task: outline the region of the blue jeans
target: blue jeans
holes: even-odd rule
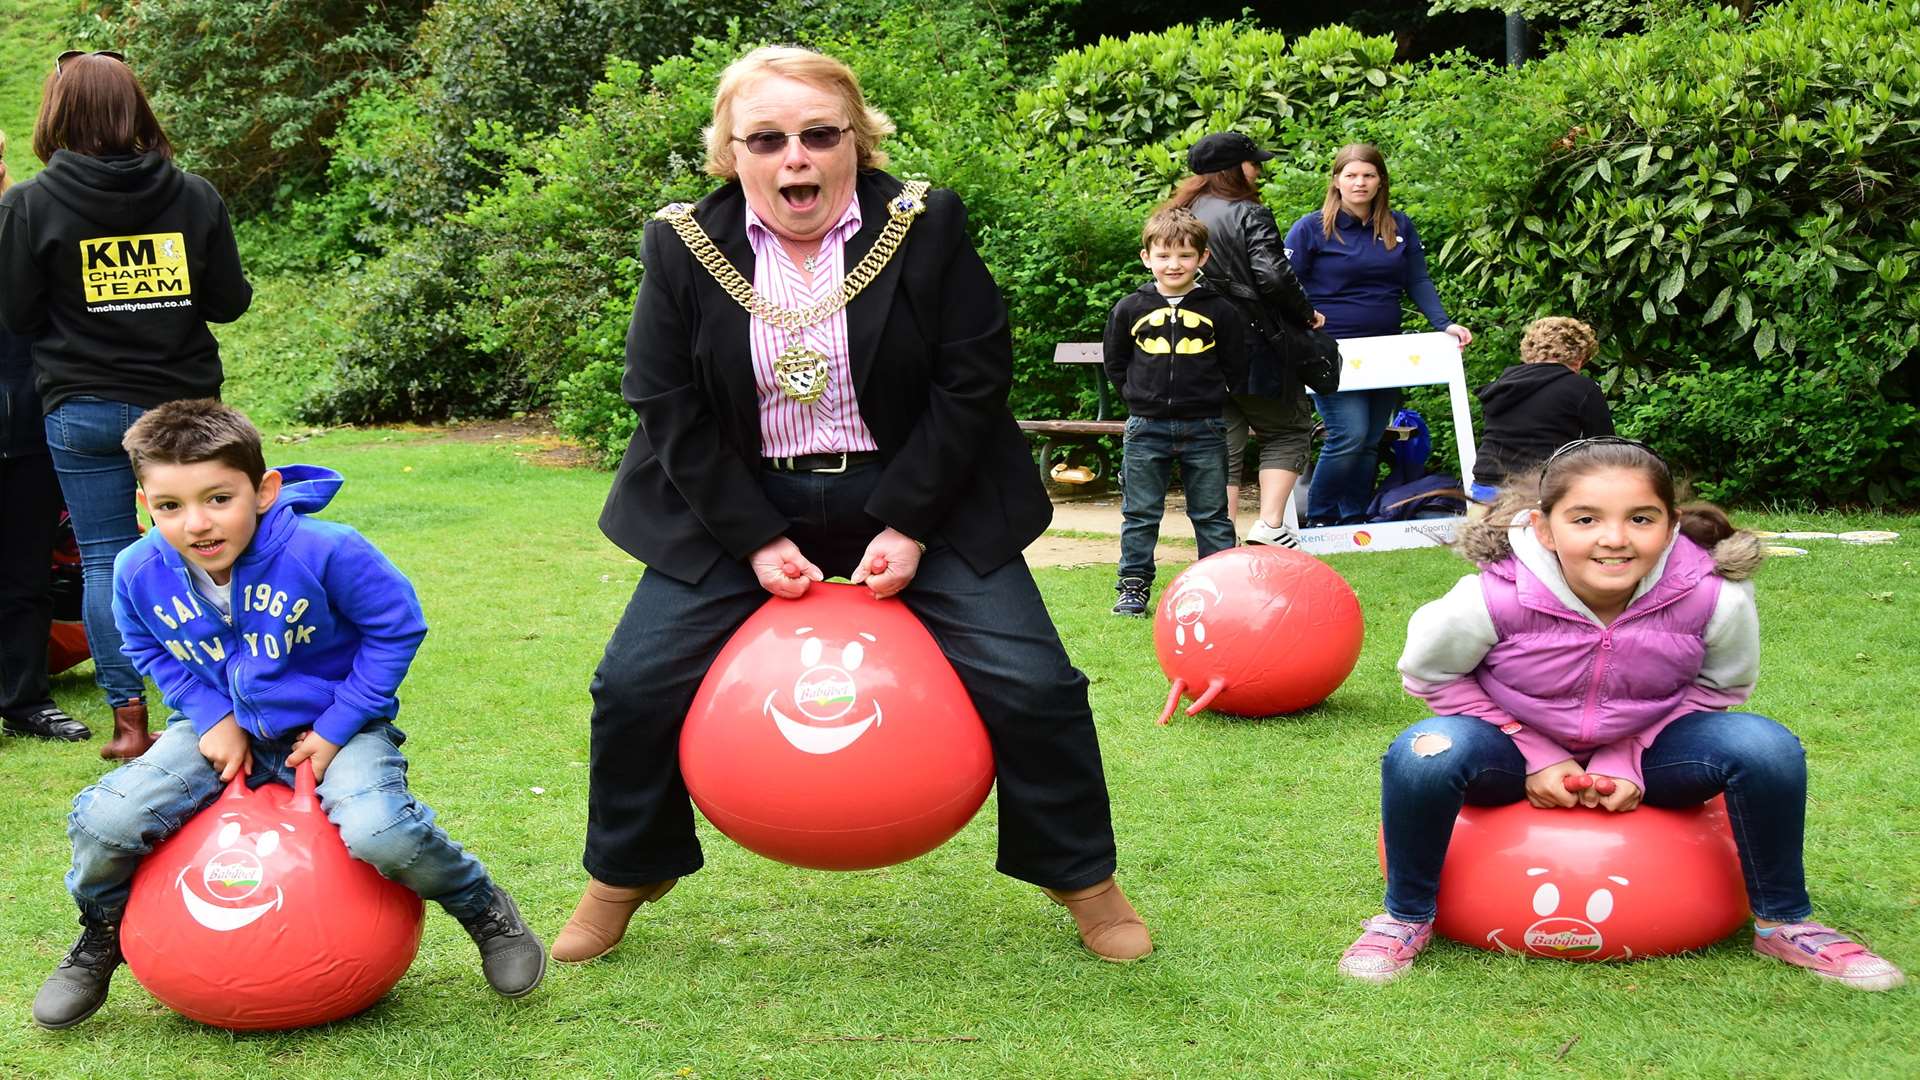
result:
[[[1235,546],[1235,530],[1226,502],[1227,422],[1220,418],[1175,419],[1132,416],[1127,420],[1123,456],[1123,517],[1119,577],[1155,578],[1154,553],[1174,463],[1179,462],[1187,503],[1187,514],[1194,528],[1200,559]]]
[[[1696,712],[1672,722],[1642,755],[1646,805],[1670,808],[1693,807],[1723,792],[1752,911],[1757,917],[1785,922],[1802,921],[1811,915],[1802,861],[1806,789],[1805,754],[1796,736],[1768,717],[1748,713]],[[1525,799],[1526,763],[1512,739],[1485,721],[1471,716],[1430,717],[1404,730],[1382,758],[1382,814],[1387,861],[1386,911],[1397,920],[1420,923],[1434,918],[1440,875],[1456,817],[1462,805],[1503,805]],[[1429,734],[1443,736],[1451,745],[1423,756],[1412,751],[1415,737]]]
[[[112,707],[143,699],[144,681],[122,650],[122,641],[112,614],[113,566],[116,556],[140,537],[135,500],[135,480],[129,459],[121,444],[122,435],[146,411],[139,406],[85,396],[66,399],[44,418],[46,439],[81,552],[84,583],[83,620],[95,670],[95,681]]]
[[[479,914],[491,900],[492,882],[484,866],[436,825],[434,811],[409,793],[406,779],[407,761],[398,748],[406,737],[389,722],[370,723],[337,753],[316,790],[323,810],[339,831],[350,854],[427,899],[436,901],[457,918]],[[67,824],[74,857],[65,882],[86,920],[113,923],[124,914],[132,878],[142,858],[220,795],[225,786],[199,748],[192,722],[177,716],[147,753],[111,772],[76,796]],[[292,786],[294,772],[283,764],[296,739],[253,739],[250,788],[274,781]]]
[[[1378,445],[1399,406],[1401,395],[1397,388],[1311,394],[1325,428],[1325,440],[1308,489],[1307,525],[1355,524],[1365,521],[1378,477]]]
[[[1068,890],[1094,885],[1114,873],[1116,857],[1106,786],[1085,676],[1071,665],[1024,560],[1017,558],[980,574],[949,546],[932,536],[914,580],[899,596],[931,633],[969,693],[987,730],[995,761],[1000,872],[1043,887]],[[588,820],[583,866],[607,885],[631,886],[692,874],[703,860],[678,759],[679,733],[696,690],[723,644],[770,597],[743,562],[723,558],[698,583],[683,582],[651,568],[645,570],[593,676]],[[867,464],[838,475],[766,472],[761,478],[763,492],[790,521],[786,535],[829,576],[847,576],[881,525],[863,510],[880,474],[880,466]]]

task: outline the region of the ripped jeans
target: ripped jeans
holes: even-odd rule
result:
[[[492,898],[492,882],[484,866],[435,824],[433,811],[410,794],[406,782],[407,761],[398,748],[405,736],[389,722],[377,721],[360,730],[334,757],[317,789],[323,811],[339,830],[350,853],[458,918],[479,914]],[[125,909],[134,873],[143,857],[219,796],[225,786],[200,749],[192,722],[177,716],[146,754],[116,769],[77,795],[67,826],[73,845],[73,862],[65,881],[87,922],[118,923]],[[250,788],[272,781],[292,786],[292,771],[284,765],[295,736],[273,739],[253,738]]]
[[[1646,805],[1671,808],[1694,806],[1724,792],[1751,910],[1758,917],[1789,923],[1811,916],[1802,860],[1806,791],[1805,755],[1796,736],[1768,717],[1748,713],[1698,712],[1680,718],[1662,730],[1642,755]],[[1387,867],[1386,912],[1404,923],[1434,919],[1440,874],[1456,817],[1462,805],[1504,805],[1525,799],[1526,762],[1511,738],[1475,716],[1430,717],[1405,729],[1382,758],[1382,814]]]

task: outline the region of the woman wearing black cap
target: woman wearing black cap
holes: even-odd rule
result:
[[[1318,326],[1319,317],[1292,272],[1273,213],[1261,203],[1257,185],[1261,162],[1274,157],[1238,131],[1205,135],[1189,150],[1188,164],[1195,175],[1181,181],[1167,205],[1188,208],[1208,227],[1208,281],[1237,301],[1255,331],[1246,335],[1249,357],[1247,386],[1235,387],[1227,405],[1229,506],[1237,509],[1238,484],[1250,427],[1260,433],[1260,516],[1247,533],[1247,543],[1299,547],[1299,538],[1283,524],[1284,507],[1306,462],[1314,416],[1300,378],[1272,343],[1283,339],[1282,320],[1300,327]]]

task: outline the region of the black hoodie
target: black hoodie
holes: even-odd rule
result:
[[[1120,392],[1132,415],[1163,418],[1220,418],[1230,390],[1243,389],[1247,376],[1246,317],[1231,301],[1204,283],[1198,283],[1174,304],[1151,281],[1121,299],[1110,314],[1103,337],[1103,357],[1106,374]]]
[[[1597,383],[1555,361],[1509,366],[1497,380],[1475,392],[1483,407],[1483,431],[1474,468],[1475,482],[1498,487],[1512,471],[1538,466],[1564,443],[1584,437],[1614,434],[1611,414]]]
[[[213,186],[158,154],[95,157],[57,150],[44,171],[0,196],[0,325],[35,338],[32,349],[45,410],[51,412],[67,397],[88,395],[146,407],[181,398],[217,396],[223,378],[217,345],[206,323],[232,321],[246,311],[253,293],[243,274],[227,210]]]

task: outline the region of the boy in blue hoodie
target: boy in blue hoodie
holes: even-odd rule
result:
[[[115,560],[113,611],[129,656],[177,712],[150,750],[79,794],[68,822],[75,855],[65,882],[81,910],[82,936],[41,988],[32,1008],[37,1024],[54,1030],[78,1024],[100,1009],[121,956],[118,927],[140,859],[212,800],[243,769],[251,787],[274,780],[290,784],[297,764],[311,762],[323,808],[352,854],[459,918],[479,947],[485,979],[510,999],[530,993],[544,977],[546,951],[483,865],[434,824],[434,813],[407,790],[396,691],[427,629],[411,584],[371,543],[350,527],[307,516],[326,505],[343,483],[338,473],[312,465],[266,470],[259,435],[244,415],[211,399],[168,402],[146,413],[123,438],[154,527]]]

